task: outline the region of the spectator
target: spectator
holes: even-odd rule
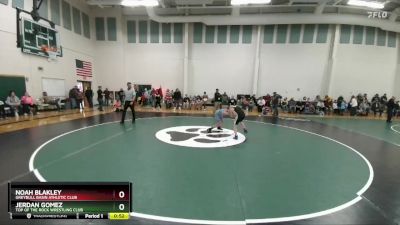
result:
[[[13,89],[11,92],[10,90],[9,96],[7,98],[6,103],[10,108],[12,114],[15,114],[15,117],[18,117],[19,115],[21,104],[20,100],[16,95],[15,91]]]
[[[307,101],[306,97],[303,97],[303,99],[299,101],[296,102],[296,113],[303,113],[303,112],[305,109],[306,101]]]
[[[241,108],[246,111],[250,110],[249,109],[249,102],[245,96],[242,96],[241,101],[241,106],[242,106]]]
[[[183,108],[186,109],[190,109],[190,99],[186,93],[185,96],[183,100]]]
[[[158,109],[156,108],[159,107],[158,110],[162,109],[161,108],[162,92],[161,88],[159,89],[154,92],[155,98],[155,102],[154,109]]]
[[[288,110],[288,101],[286,96],[281,102],[281,107],[283,112],[287,112]]]
[[[122,88],[119,88],[121,89],[117,92],[119,93],[117,94],[119,99],[121,103],[124,101],[124,92]]]
[[[358,102],[355,96],[354,95],[351,97],[350,104],[351,108],[350,109],[350,114],[351,116],[355,116],[357,113]]]
[[[173,101],[171,100],[173,100],[171,91],[168,89],[167,88],[166,93],[165,99],[166,109],[170,109],[172,107],[173,103]]]
[[[118,99],[117,99],[114,104],[113,107],[114,111],[117,112],[123,111],[122,104],[120,100]]]
[[[225,91],[222,95],[222,104],[223,104],[227,105],[229,101],[229,97]]]
[[[292,98],[288,101],[289,111],[287,112],[292,113],[296,113],[296,100],[295,102],[294,98]]]
[[[173,95],[174,105],[174,112],[178,107],[178,110],[181,110],[182,99],[182,95],[180,90],[177,88],[174,93]]]
[[[31,114],[36,115],[38,110],[38,108],[36,104],[35,105],[35,100],[31,97],[27,91],[26,91],[24,95],[24,96],[21,97],[21,103],[24,115],[27,114]]]
[[[85,96],[88,102],[90,108],[93,108],[93,92],[91,88],[92,87],[87,87],[86,91],[85,92]]]
[[[319,98],[317,102],[316,108],[320,115],[324,115],[326,111],[325,102],[324,100],[323,102],[323,100]]]
[[[254,107],[256,104],[253,99],[254,98],[250,98],[249,103],[249,107],[248,108],[249,112],[252,112]]]
[[[400,102],[398,101],[396,101],[395,104],[394,112],[394,116],[398,117],[396,118],[400,117]]]
[[[261,96],[257,101],[257,108],[259,113],[263,112],[262,111],[262,109],[265,105],[265,101]]]
[[[202,98],[203,104],[202,103],[203,109],[204,110],[206,110],[206,105],[208,100],[208,96],[206,92],[204,91]]]
[[[98,109],[99,111],[103,111],[103,94],[102,87],[100,86],[98,86],[97,95],[98,105]]]
[[[272,112],[274,117],[278,117],[279,113],[278,108],[282,97],[278,94],[275,92],[273,92],[272,101],[271,103],[272,107]]]
[[[216,91],[214,95],[214,111],[219,110],[217,109],[221,109],[222,100],[222,96],[219,92],[219,89],[216,89]]]
[[[203,100],[201,96],[199,95],[195,97],[193,103],[194,101],[194,106],[195,110],[202,110],[203,104]]]
[[[387,103],[388,99],[387,98],[387,94],[385,93],[380,99],[381,103]]]
[[[264,97],[266,103],[265,106],[269,108],[271,107],[271,103],[272,97],[268,94],[265,96]]]
[[[235,99],[233,95],[232,95],[230,99],[229,100],[229,106],[236,106],[237,104],[237,100]]]
[[[6,119],[5,105],[3,101],[0,100],[0,114],[1,118]]]
[[[57,106],[56,107],[59,112],[61,109],[60,105],[59,104],[59,100],[61,99],[57,98],[52,98],[48,96],[47,92],[43,92],[42,95],[43,103],[45,104]]]
[[[333,111],[334,114],[339,115],[339,110],[337,102],[337,100],[334,100],[332,105]]]
[[[395,97],[393,96],[387,103],[387,118],[386,122],[389,123],[393,122],[392,121],[392,119],[395,107]]]
[[[339,113],[339,115],[343,115],[344,111],[346,108],[347,107],[343,97],[341,96],[339,96],[337,100],[337,104]]]
[[[333,106],[333,102],[332,98],[327,95],[325,95],[324,102],[325,109],[325,113],[328,114],[332,111]],[[336,106],[337,108],[337,105]]]
[[[257,105],[258,99],[257,99],[255,94],[254,94],[250,97],[250,101],[251,99],[253,103],[254,102],[255,105]]]
[[[104,95],[105,102],[105,106],[109,106],[110,96],[110,90],[109,92],[108,88],[106,88],[103,93]]]
[[[383,114],[380,111],[381,106],[380,102],[380,98],[378,94],[376,94],[371,100],[371,106],[372,104],[371,108],[374,113],[374,117],[376,117],[378,111],[379,112],[380,112],[379,118]]]
[[[156,94],[157,92],[155,88],[152,88],[151,92],[150,93],[150,104],[153,108],[155,106]]]
[[[366,94],[364,94],[364,95],[360,97],[360,102],[358,103],[359,105],[357,114],[363,116],[368,116],[370,108],[369,110],[369,104]]]
[[[382,115],[385,110],[386,105],[388,101],[387,102],[387,98],[386,93],[380,98],[380,106],[379,110],[380,116]]]
[[[345,114],[344,113],[344,111],[345,113],[348,107],[348,103],[343,99],[341,106],[341,115]]]
[[[69,93],[69,97],[71,109],[75,109],[77,107],[76,98],[76,92],[77,86],[75,86],[71,89],[70,89]]]
[[[76,92],[76,99],[77,105],[80,110],[83,110],[84,109],[84,105],[83,100],[84,100],[84,96],[83,92],[81,92],[77,87]]]
[[[150,97],[150,95],[147,89],[148,88],[145,88],[141,96],[141,103],[143,107],[147,105],[149,101]]]

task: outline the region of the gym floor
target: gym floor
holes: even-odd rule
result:
[[[398,162],[400,155],[400,126],[398,122],[389,125],[380,120],[325,118],[314,117],[300,118],[283,117],[279,119],[269,117],[247,116],[245,122],[249,130],[245,142],[221,148],[213,147],[179,146],[167,143],[156,138],[155,134],[166,128],[185,126],[199,127],[212,125],[213,118],[205,114],[138,112],[135,125],[128,121],[123,125],[119,125],[120,113],[94,114],[85,118],[61,121],[0,134],[1,149],[0,154],[0,170],[7,171],[0,174],[1,217],[0,224],[28,224],[27,221],[9,220],[7,212],[7,182],[13,181],[129,181],[133,183],[133,213],[130,221],[118,222],[118,224],[256,224],[383,224],[394,225],[400,223],[400,166]],[[29,224],[108,224],[111,221],[30,221]],[[229,142],[232,138],[220,134],[216,136],[208,136],[209,142]],[[189,142],[196,129],[192,128],[180,133],[185,139],[177,142]],[[232,119],[224,119],[224,132],[231,133]]]

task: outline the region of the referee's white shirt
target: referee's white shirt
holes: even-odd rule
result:
[[[130,90],[124,90],[125,96],[125,101],[131,101],[135,98],[136,94],[136,93],[132,87]]]

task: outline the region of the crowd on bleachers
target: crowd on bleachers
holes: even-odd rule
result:
[[[390,113],[395,117],[400,117],[400,102],[393,97],[389,98],[385,93],[380,97],[378,93],[371,98],[368,98],[367,94],[360,94],[356,96],[352,96],[347,100],[341,96],[335,99],[327,95],[323,97],[318,95],[314,98],[304,97],[298,100],[281,96],[277,93],[269,94],[257,97],[254,95],[242,95],[230,96],[225,92],[221,94],[217,88],[214,95],[210,97],[206,92],[198,95],[183,95],[179,89],[167,89],[164,91],[160,88],[145,89],[141,91],[137,90],[136,99],[136,104],[143,107],[151,107],[157,110],[164,108],[168,110],[206,110],[207,107],[219,108],[225,105],[238,105],[248,112],[258,111],[259,115],[264,116],[270,114],[274,116],[278,116],[279,112],[283,112],[292,114],[325,115],[334,114],[336,115],[367,116],[371,114],[381,117],[384,113]],[[60,110],[67,102],[70,109],[78,108],[83,109],[85,99],[89,107],[93,108],[93,98],[96,96],[99,103],[99,110],[103,110],[103,106],[109,106],[113,105],[116,111],[120,111],[122,107],[124,99],[124,92],[122,88],[114,93],[106,88],[104,91],[100,86],[95,95],[89,87],[84,91],[80,91],[76,85],[69,92],[68,96],[65,100],[55,97],[49,97],[45,91],[40,99],[35,99],[27,92],[20,98],[16,95],[15,91],[10,91],[5,101],[0,101],[0,117],[3,118],[15,116],[31,114],[35,115],[44,107]]]
[[[183,96],[180,90],[167,89],[164,95],[161,89],[145,90],[137,95],[138,104],[142,106],[148,106],[157,109],[161,108],[161,102],[163,102],[166,109],[179,110],[183,109],[192,110],[204,110],[208,106],[220,107],[223,105],[239,105],[245,110],[251,112],[256,109],[262,115],[266,115],[270,114],[277,116],[280,112],[284,112],[294,114],[320,115],[333,114],[341,116],[347,114],[351,116],[367,116],[371,114],[381,117],[385,113],[391,113],[393,116],[400,117],[400,105],[398,100],[394,97],[389,97],[385,94],[379,97],[379,94],[374,95],[370,100],[366,94],[359,94],[356,96],[351,96],[347,101],[342,95],[335,99],[327,95],[323,97],[318,95],[314,98],[304,97],[298,101],[292,98],[283,97],[275,92],[271,95],[267,94],[264,96],[246,95],[228,96],[225,91],[222,95],[218,88],[211,99],[205,91],[202,95]]]

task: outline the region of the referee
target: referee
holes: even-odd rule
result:
[[[131,82],[128,82],[127,85],[127,90],[124,90],[125,99],[124,104],[122,116],[121,121],[120,123],[123,124],[125,120],[125,116],[128,108],[130,108],[132,112],[132,123],[135,123],[135,116],[134,103],[136,95],[136,93],[132,86]]]

